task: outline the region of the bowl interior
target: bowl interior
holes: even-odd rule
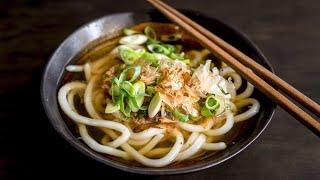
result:
[[[65,66],[72,63],[76,56],[84,50],[88,45],[98,41],[100,39],[111,35],[123,28],[147,21],[164,22],[169,22],[166,18],[156,11],[150,11],[148,12],[131,12],[108,15],[99,19],[93,21],[81,27],[67,38],[54,53],[48,63],[43,76],[41,91],[44,108],[49,119],[56,130],[72,145],[84,154],[105,164],[130,172],[145,174],[176,174],[196,171],[216,165],[230,158],[240,152],[256,139],[265,128],[271,119],[275,106],[268,98],[256,90],[253,96],[259,100],[261,104],[260,113],[255,116],[249,127],[242,136],[236,139],[236,143],[230,146],[225,150],[214,154],[202,160],[174,167],[153,168],[134,166],[129,166],[118,161],[106,157],[92,150],[79,140],[73,134],[67,126],[60,113],[57,101],[57,92],[65,72]],[[262,65],[272,70],[271,66],[257,47],[244,35],[238,31],[214,18],[208,17],[200,13],[193,11],[188,11],[184,10],[183,13],[237,48],[255,60]]]

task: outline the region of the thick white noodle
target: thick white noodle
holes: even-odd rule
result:
[[[104,146],[98,143],[92,138],[90,136],[88,133],[86,128],[85,125],[81,124],[78,123],[79,132],[82,139],[89,147],[98,152],[105,153],[126,159],[128,159],[128,154],[125,152],[112,147],[106,146]],[[67,98],[69,104],[71,109],[76,113],[77,113],[77,111],[74,105],[74,98],[77,93],[81,92],[81,90],[76,90],[78,89],[74,90],[72,90],[68,93]],[[104,136],[101,141],[103,145],[104,144],[107,144],[110,139],[108,136]],[[85,90],[83,89],[82,89],[83,92]]]
[[[251,83],[247,82],[247,86],[246,88],[242,93],[237,95],[235,99],[236,101],[247,98],[251,96],[254,90],[254,87]]]
[[[75,95],[77,95],[79,91],[80,90],[75,91],[77,90],[73,90],[69,92],[67,96],[68,103],[69,103],[71,108],[74,112],[78,112],[77,111],[74,104],[74,99]],[[81,90],[84,91],[84,90],[85,89]]]
[[[238,110],[236,106],[233,102],[229,101],[228,104],[230,105],[230,109],[233,113],[234,115]]]
[[[85,126],[86,125],[79,124],[79,132],[81,136],[83,141],[92,149],[96,151],[101,153],[105,153],[111,155],[123,158],[124,159],[129,159],[128,154],[125,152],[121,150],[108,146],[97,143],[94,139],[90,137]]]
[[[92,102],[93,102],[93,89],[95,85],[98,78],[98,76],[93,76],[89,81],[85,91],[84,98],[84,104],[86,109],[88,113],[92,118],[99,119],[103,119],[95,109]]]
[[[97,119],[103,119],[98,113],[95,109],[93,105],[92,94],[93,96],[93,89],[98,80],[98,76],[93,76],[89,81],[89,82],[86,88],[84,96],[84,101],[85,107],[88,113],[92,118]],[[126,136],[120,136],[112,142],[111,142],[107,145],[114,147],[118,147],[122,144],[128,140]]]
[[[163,137],[165,135],[161,134],[156,135],[148,144],[147,144],[142,148],[139,150],[139,153],[143,155],[145,154],[154,148],[160,141]]]
[[[230,73],[235,72],[231,67],[227,66],[223,67],[220,69],[220,75],[223,76],[224,76]]]
[[[231,114],[230,110],[226,110],[226,120],[224,124],[220,127],[216,129],[212,129],[205,132],[204,133],[209,136],[217,136],[225,134],[233,127],[234,121],[234,117],[232,113]]]
[[[156,135],[165,133],[166,130],[161,128],[150,128],[148,129],[147,129],[138,133],[135,133],[131,131],[131,134],[130,139],[139,141],[140,140],[144,140],[152,137]]]
[[[91,67],[90,63],[86,63],[84,66],[84,72],[87,83],[90,79],[91,77]]]
[[[84,66],[82,65],[68,65],[66,68],[67,71],[72,72],[83,72],[84,70]]]
[[[199,152],[199,151],[204,144],[206,140],[206,136],[202,134],[200,134],[193,144],[188,148],[184,151],[180,152],[176,158],[175,161],[181,161],[189,158],[194,155],[198,152]]]
[[[173,146],[169,152],[163,157],[159,159],[151,159],[146,157],[142,155],[137,151],[129,145],[126,143],[124,143],[121,147],[128,153],[137,161],[143,164],[144,165],[151,167],[162,167],[167,165],[171,163],[176,158],[180,151],[183,145],[183,140],[184,142],[183,136],[180,131],[176,130],[172,133],[176,136],[176,140]]]
[[[212,128],[213,124],[214,126],[214,121],[212,120],[208,120],[210,121],[206,124],[205,128],[203,125],[197,125],[181,122],[178,123],[179,126],[183,129],[190,132],[202,132],[207,131]]]
[[[218,150],[222,150],[226,148],[227,147],[225,143],[223,142],[220,142],[216,143],[204,143],[202,147],[202,149],[207,150],[214,151]]]
[[[189,146],[193,144],[196,139],[198,138],[199,134],[198,132],[192,132],[188,139],[183,146],[181,150],[182,151],[183,151],[189,147]]]
[[[58,100],[62,110],[67,116],[77,123],[85,124],[91,126],[99,127],[103,127],[116,130],[120,132],[121,132],[121,136],[112,142],[110,142],[110,146],[117,147],[119,146],[128,140],[130,136],[130,132],[127,127],[126,128],[123,124],[108,120],[94,119],[86,117],[74,112],[70,106],[67,99],[67,96],[70,91],[76,89],[82,89],[86,88],[86,84],[79,82],[70,82],[72,83],[68,83],[61,87],[58,93]]]
[[[220,75],[224,77],[224,78],[229,77],[231,77],[236,90],[237,90],[241,87],[242,83],[242,79],[240,75],[235,72],[234,70],[227,66],[225,67],[223,67],[220,71]]]
[[[258,113],[260,108],[260,102],[253,98],[248,98],[246,99],[240,100],[235,103],[238,109],[246,106],[251,105],[248,110],[242,113],[237,115],[234,117],[234,121],[237,123],[238,122],[244,121],[252,117]]]

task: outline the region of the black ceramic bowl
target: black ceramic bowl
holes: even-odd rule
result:
[[[59,110],[57,99],[57,92],[61,82],[65,74],[65,66],[73,62],[75,57],[90,43],[114,33],[125,27],[134,25],[146,21],[167,22],[168,20],[159,13],[155,11],[148,12],[131,12],[112,14],[93,21],[81,27],[69,36],[58,48],[52,56],[47,65],[43,75],[41,90],[42,100],[46,113],[50,121],[57,132],[73,146],[86,155],[104,164],[126,171],[143,174],[178,174],[197,171],[214,166],[234,156],[243,150],[259,136],[269,123],[274,113],[275,105],[267,98],[262,94],[256,90],[253,96],[261,102],[261,109],[259,114],[255,116],[249,128],[237,139],[235,144],[230,145],[226,150],[219,152],[200,161],[185,164],[180,166],[157,168],[153,168],[128,165],[104,156],[92,150],[74,135],[67,126]],[[182,11],[189,17],[199,23],[251,57],[270,70],[272,69],[269,63],[262,53],[245,35],[231,27],[215,19],[194,11]]]

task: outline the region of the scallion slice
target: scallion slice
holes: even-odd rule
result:
[[[135,34],[131,35],[122,37],[119,41],[120,44],[129,45],[141,45],[147,42],[148,38],[148,37],[142,34]]]
[[[149,44],[147,47],[149,51],[156,53],[160,53],[163,54],[168,55],[172,52],[164,46],[160,44]]]
[[[201,110],[201,115],[205,117],[212,117],[214,115],[210,110],[205,107],[207,106],[204,106]]]
[[[130,117],[131,115],[130,116],[131,111],[131,107],[127,105],[126,106],[126,102],[125,104],[127,98],[126,98],[124,94],[126,93],[121,93],[120,100],[120,104],[119,102],[120,106],[120,110],[126,117]]]
[[[152,65],[157,67],[158,66],[160,65],[160,62],[156,55],[151,53],[146,52],[142,54],[141,59],[143,59],[152,63]]]
[[[120,75],[119,77],[119,81],[121,82],[125,81],[132,82],[136,80],[139,76],[141,72],[141,66],[132,66],[134,67],[129,67],[123,70]],[[134,71],[130,74],[132,74],[130,79],[127,80],[128,76],[128,74],[129,74],[132,69]]]
[[[137,52],[134,50],[128,47],[120,47],[118,51],[119,51],[119,55],[122,61],[124,61],[125,64],[130,65],[131,65],[142,56],[142,53]]]
[[[106,108],[105,109],[105,113],[113,113],[119,110],[120,110],[120,104],[115,104],[112,102],[108,102]]]
[[[144,33],[148,38],[149,38],[153,40],[156,40],[157,36],[156,37],[156,33],[154,29],[148,26],[146,28],[145,26]]]
[[[205,104],[206,108],[210,110],[214,110],[218,108],[219,108],[220,105],[218,99],[216,99],[214,95],[210,95],[212,96],[208,96],[205,102]]]
[[[140,32],[127,28],[124,28],[123,30],[123,34],[127,36],[130,35],[136,34]]]
[[[153,97],[149,105],[148,110],[148,114],[150,118],[154,117],[160,110],[162,101],[162,99],[159,92],[157,92]]]
[[[184,114],[180,112],[176,109],[173,114],[175,118],[182,122],[187,122],[189,120],[189,116]]]

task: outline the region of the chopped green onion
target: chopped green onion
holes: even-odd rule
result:
[[[124,93],[121,93],[120,100],[120,110],[126,117],[130,117],[131,109],[131,107],[129,106],[125,106],[125,101],[126,99]]]
[[[142,81],[138,81],[134,84],[133,85],[135,92],[136,95],[133,100],[130,101],[134,101],[131,103],[137,103],[135,104],[133,105],[137,105],[131,110],[134,112],[138,111],[141,107],[143,103],[144,99],[144,95],[142,94],[145,94],[145,85]]]
[[[161,44],[168,49],[171,53],[174,53],[176,51],[176,47],[174,45],[168,44]]]
[[[116,77],[115,76],[112,80],[112,83],[115,83],[116,85],[120,85],[121,81]]]
[[[139,76],[141,72],[141,66],[132,66],[134,67],[129,67],[123,70],[120,75],[119,77],[119,81],[121,82],[126,80],[129,82],[132,82],[136,80]],[[133,73],[133,74],[129,80],[127,80],[127,79],[128,75],[131,70],[135,71]]]
[[[105,109],[105,113],[113,113],[119,110],[120,110],[120,104],[115,104],[111,102],[110,102],[108,103],[107,104],[107,105]]]
[[[159,92],[157,92],[153,97],[150,102],[148,109],[148,114],[150,118],[154,117],[160,110],[162,101],[162,99]]]
[[[189,120],[189,116],[184,114],[180,112],[176,109],[173,114],[175,118],[177,118],[179,121],[183,122],[187,122]]]
[[[121,91],[119,85],[118,85],[114,83],[113,82],[109,91],[109,93],[112,97],[113,102],[116,104],[118,103],[120,99],[119,98],[121,94]]]
[[[159,53],[167,55],[170,54],[170,51],[165,47],[159,44],[149,44],[147,47],[149,51],[156,53]]]
[[[207,106],[204,106],[201,110],[201,115],[207,117],[212,117],[214,115],[210,110],[205,107]]]
[[[182,38],[182,34],[180,33],[175,33],[177,34],[165,35],[161,35],[161,38],[160,36],[161,41],[168,42],[176,41],[181,39]]]
[[[189,61],[191,60],[187,59],[181,55],[175,53],[171,53],[169,56],[170,58],[174,60],[178,60],[186,64],[189,64],[191,62]]]
[[[125,91],[130,97],[134,97],[136,92],[135,91],[134,87],[133,86],[130,82],[126,81],[123,81],[120,85],[121,89]]]
[[[137,60],[141,57],[142,53],[137,52],[134,50],[128,47],[120,47],[119,49],[119,53],[120,57],[124,62],[126,64],[131,65]]]
[[[156,33],[154,29],[148,26],[146,28],[145,26],[144,32],[145,34],[149,39],[156,40]]]
[[[131,35],[122,37],[119,41],[120,44],[129,45],[141,45],[147,42],[148,38],[148,37],[142,34],[135,34]]]
[[[140,32],[127,28],[124,28],[123,30],[123,34],[127,36],[130,35],[136,34]]]
[[[153,95],[156,91],[155,92],[155,87],[153,86],[147,86],[146,90],[149,95]]]
[[[208,96],[205,102],[205,107],[210,110],[214,110],[218,108],[220,106],[219,102],[215,97],[214,95],[210,95],[212,96]]]
[[[156,55],[151,53],[146,52],[142,54],[141,59],[143,59],[152,63],[152,65],[157,67],[158,65],[159,67],[160,62],[158,58],[157,59]]]
[[[171,57],[169,58],[176,60],[176,59],[179,60],[185,60],[185,58],[179,54],[173,53],[172,52],[169,56]]]
[[[138,111],[140,107],[137,102],[136,99],[137,98],[130,97],[128,100],[128,104],[131,108],[133,113],[134,112],[137,112]]]

